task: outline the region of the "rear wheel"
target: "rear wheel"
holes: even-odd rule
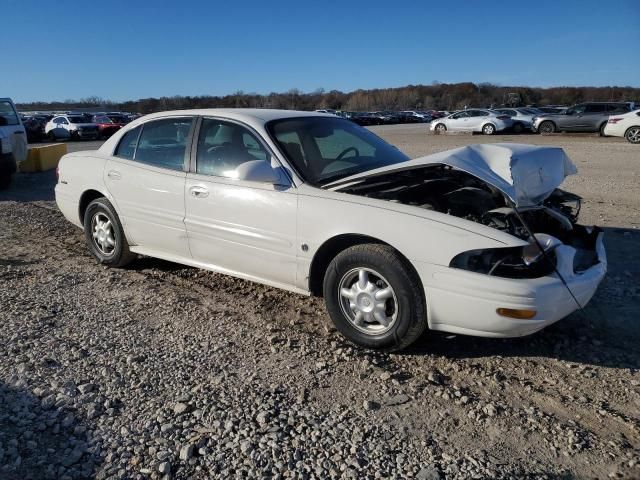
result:
[[[625,137],[627,141],[633,144],[640,144],[640,126],[633,126],[628,129],[625,133]]]
[[[538,130],[538,132],[542,134],[550,134],[555,132],[556,128],[554,123],[550,121],[544,121],[539,125]]]
[[[85,239],[92,255],[102,264],[113,267],[122,267],[129,263],[135,258],[135,254],[131,253],[123,229],[116,212],[111,203],[105,198],[99,198],[89,203],[84,216],[84,227]]]
[[[485,124],[482,128],[482,133],[486,135],[492,135],[496,132],[496,128],[493,124],[487,123],[489,124]]]
[[[57,139],[55,134],[53,131],[53,130],[48,133],[48,139],[53,142],[55,142]]]
[[[427,327],[427,319],[424,297],[419,279],[411,267],[394,249],[386,245],[364,244],[348,248],[335,257],[326,271],[323,286],[324,296],[328,311],[337,329],[350,341],[365,348],[384,349],[391,351],[405,348],[417,339]]]
[[[438,123],[435,127],[435,132],[439,134],[444,134],[447,130],[447,126],[442,123]]]
[[[606,136],[604,131],[606,127],[607,123],[608,122],[605,122],[600,126],[599,130],[599,134],[601,137],[605,137]]]

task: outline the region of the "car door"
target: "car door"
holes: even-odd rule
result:
[[[476,110],[468,110],[468,117],[466,120],[464,129],[467,131],[480,131],[484,120],[488,113],[484,111]]]
[[[462,111],[457,113],[456,113],[446,119],[446,125],[448,130],[453,131],[460,131],[465,130],[469,120],[469,116],[467,111]]]
[[[566,111],[563,115],[559,115],[558,118],[557,124],[561,129],[569,131],[573,131],[578,130],[584,126],[584,121],[583,116],[585,115],[586,105],[576,105]]]
[[[25,160],[27,155],[27,140],[26,131],[18,115],[12,102],[8,100],[0,100],[0,126],[7,135],[12,145],[12,152],[17,163]]]
[[[127,132],[119,142],[112,157],[107,161],[104,171],[104,181],[113,197],[121,220],[130,243],[140,246],[147,252],[161,257],[172,256],[190,258],[184,222],[185,212],[184,190],[186,171],[190,150],[194,118],[183,116],[165,118],[147,122]]]
[[[187,175],[185,187],[186,214],[185,221],[191,253],[194,260],[216,270],[279,286],[294,286],[296,281],[296,226],[297,194],[295,188],[285,176],[281,185],[240,180],[236,177],[235,169],[242,163],[253,160],[263,160],[277,167],[277,161],[258,135],[245,125],[217,118],[202,118],[190,171]]]
[[[53,121],[56,125],[55,130],[55,137],[61,139],[67,139],[71,137],[70,130],[70,122],[64,117],[59,117]]]

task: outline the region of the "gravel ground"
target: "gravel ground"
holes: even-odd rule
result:
[[[604,224],[611,270],[588,308],[533,336],[506,341],[427,333],[408,352],[381,354],[350,347],[333,329],[322,302],[251,283],[143,257],[121,271],[99,267],[89,256],[81,232],[61,218],[52,199],[53,173],[18,175],[13,187],[0,195],[0,474],[1,480],[107,478],[418,478],[640,478],[640,357],[639,216],[639,148],[615,140],[590,137],[504,136],[489,140],[555,144],[565,147],[582,172],[568,182],[569,189],[585,196],[584,220]],[[424,126],[378,127],[374,130],[413,156],[489,139],[485,137],[424,135]]]

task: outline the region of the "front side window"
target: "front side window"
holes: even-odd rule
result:
[[[114,155],[118,157],[130,160],[134,159],[138,138],[142,127],[139,126],[129,131],[123,136],[115,150]]]
[[[14,109],[11,103],[7,101],[0,101],[0,118],[2,118],[2,124],[9,125],[19,125],[19,118]]]
[[[291,164],[299,173],[304,180],[314,185],[321,186],[348,176],[368,171],[376,168],[403,162],[410,158],[368,130],[342,118],[318,117],[300,117],[272,121],[267,126],[269,132]]]
[[[183,170],[189,135],[193,121],[191,117],[181,117],[151,121],[144,124],[139,139],[135,155],[135,160],[159,167],[174,170]]]
[[[256,160],[270,161],[270,155],[254,135],[246,128],[240,125],[215,119],[203,119],[198,137],[196,161],[196,173],[200,174],[234,178],[236,168],[243,163]]]

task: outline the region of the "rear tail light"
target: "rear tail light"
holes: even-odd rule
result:
[[[608,122],[606,123],[615,124],[618,122],[623,120],[623,118],[618,117],[616,118],[609,118]]]

